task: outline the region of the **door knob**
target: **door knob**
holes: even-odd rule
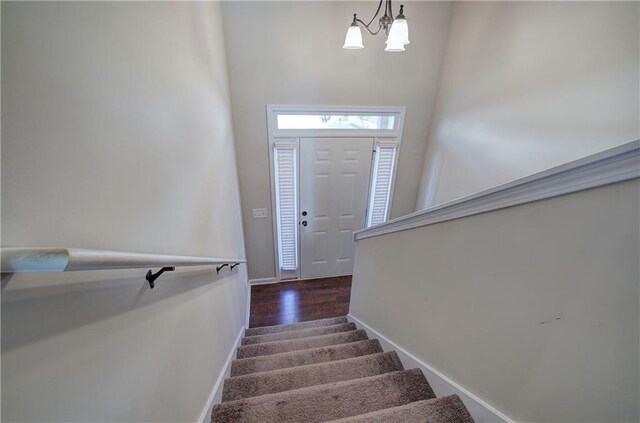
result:
[[[307,226],[307,221],[306,220],[301,222],[303,226],[307,227],[305,226]]]
[[[307,216],[307,212],[306,211],[302,211],[302,216]]]

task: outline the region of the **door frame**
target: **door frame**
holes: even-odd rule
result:
[[[300,138],[355,138],[368,137],[374,139],[374,148],[392,140],[397,142],[397,153],[396,153],[389,200],[389,211],[392,206],[397,173],[397,165],[401,150],[404,119],[406,108],[399,106],[394,107],[386,106],[329,106],[299,105],[276,105],[266,105],[267,133],[270,175],[272,228],[274,248],[274,264],[277,282],[292,279],[300,279],[301,274],[300,257],[300,242],[297,243],[297,267],[296,274],[288,275],[284,280],[279,264],[279,246],[278,239],[277,204],[275,184],[274,147],[276,142],[285,142],[295,143],[296,149],[297,172],[296,179],[300,181]],[[284,113],[289,114],[338,114],[387,115],[395,117],[393,129],[278,129],[277,124],[277,116]],[[369,176],[370,181],[367,196],[367,215],[369,212],[369,202],[371,194],[371,178],[373,171],[373,166]],[[297,239],[300,240],[300,228],[298,224],[297,231]],[[297,195],[297,209],[299,210],[299,195]]]

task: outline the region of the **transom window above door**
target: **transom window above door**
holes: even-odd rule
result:
[[[373,136],[400,137],[402,129],[404,116],[404,107],[373,107],[367,106],[357,107],[335,106],[285,106],[271,105],[267,107],[269,137],[312,136]]]
[[[277,279],[341,276],[352,272],[354,243],[353,232],[389,220],[404,118],[404,107],[267,106],[268,135],[272,188],[272,204],[275,241]]]
[[[392,115],[334,114],[277,114],[277,125],[278,129],[322,129],[365,130],[394,130],[396,117]]]

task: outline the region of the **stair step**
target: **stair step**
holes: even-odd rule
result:
[[[282,325],[268,326],[262,327],[250,328],[245,331],[245,336],[262,335],[272,333],[278,333],[286,331],[305,329],[322,326],[327,326],[344,323],[348,323],[346,316],[324,319]]]
[[[403,370],[402,365],[396,353],[393,351],[342,360],[258,373],[226,379],[224,383],[222,402],[236,400],[268,394],[292,390],[312,386],[373,376],[396,371]]]
[[[342,332],[352,331],[358,329],[354,323],[343,323],[335,325],[288,331],[278,333],[274,333],[262,335],[254,335],[243,338],[241,345],[248,345],[291,339],[296,339]]]
[[[231,376],[233,377],[262,372],[333,361],[379,353],[383,351],[378,340],[363,340],[344,344],[332,345],[316,348],[294,351],[271,355],[233,360],[231,368]]]
[[[366,332],[363,330],[352,331],[311,337],[299,339],[277,341],[259,344],[239,346],[237,350],[237,358],[244,358],[268,355],[299,350],[314,348],[351,342],[360,341],[368,339]]]
[[[394,372],[358,379],[315,386],[222,403],[214,406],[212,417],[214,422],[220,423],[265,422],[293,423],[298,422],[322,422],[366,413],[435,397],[425,377],[419,369]]]
[[[458,395],[452,395],[444,397],[414,402],[401,406],[379,410],[369,413],[332,421],[332,423],[394,423],[398,422],[409,423],[474,423],[474,421]]]

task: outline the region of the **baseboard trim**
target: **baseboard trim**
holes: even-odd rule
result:
[[[272,284],[290,282],[296,282],[312,280],[318,280],[322,279],[335,278],[347,276],[353,276],[350,272],[349,274],[328,276],[318,276],[302,278],[290,279],[284,279],[278,280],[275,278],[267,278],[253,279],[249,279],[249,285],[257,285]]]
[[[216,381],[211,392],[208,400],[199,418],[198,422],[203,423],[210,423],[212,411],[214,404],[220,402],[222,397],[223,383],[225,379],[230,376],[231,369],[231,365],[236,353],[236,351],[242,340],[246,328],[244,325],[240,331],[234,344],[226,360],[225,364]]]
[[[348,320],[355,323],[362,328],[366,330],[369,338],[377,338],[380,342],[384,351],[388,351],[395,350],[405,368],[420,368],[423,372],[437,396],[441,396],[454,394],[458,394],[476,422],[477,423],[494,423],[498,422],[511,423],[516,422],[476,395],[467,390],[451,379],[404,349],[380,333],[351,314],[347,315]]]
[[[256,279],[249,279],[249,284],[252,285],[256,285],[271,284],[281,282],[274,278],[260,278]]]

